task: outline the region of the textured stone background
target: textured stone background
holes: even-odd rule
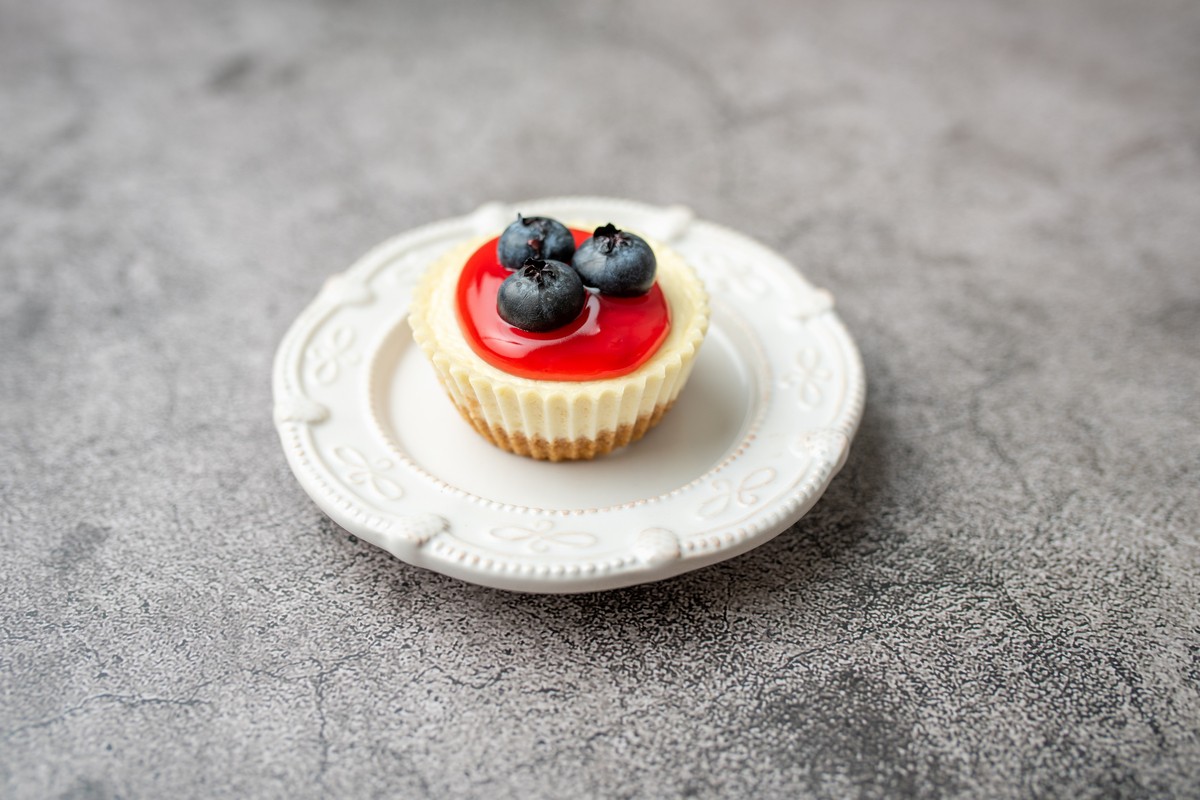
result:
[[[1200,10],[1193,2],[886,2],[595,4],[573,10],[551,3],[165,3],[152,0],[0,1],[0,797],[405,796],[1083,797],[1200,796]],[[685,203],[778,249],[836,295],[872,380],[866,415],[847,467],[816,509],[792,530],[744,558],[658,585],[593,596],[535,597],[484,590],[409,567],[331,527],[290,476],[270,420],[269,366],[276,343],[325,278],[386,236],[484,203],[566,193]]]

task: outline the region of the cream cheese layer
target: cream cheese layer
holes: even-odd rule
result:
[[[509,436],[547,443],[613,439],[614,432],[649,427],[672,404],[687,379],[709,324],[708,296],[693,269],[675,252],[664,245],[650,241],[658,262],[656,279],[670,306],[671,329],[657,351],[635,371],[619,377],[585,381],[542,381],[508,373],[480,359],[465,339],[456,316],[456,287],[463,264],[490,237],[483,236],[456,245],[430,266],[415,290],[409,320],[415,340],[430,359],[445,389],[459,410],[482,433],[499,431]]]

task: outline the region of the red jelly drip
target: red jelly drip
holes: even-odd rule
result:
[[[466,339],[475,352],[488,363],[510,374],[538,380],[580,381],[617,377],[634,371],[651,357],[668,335],[670,320],[669,307],[657,282],[646,295],[629,298],[602,295],[589,290],[583,310],[574,321],[558,329],[542,333],[527,332],[505,322],[496,310],[499,285],[512,273],[500,264],[496,255],[498,237],[481,246],[466,262],[457,285],[457,316]],[[590,232],[572,230],[577,245],[590,237]]]

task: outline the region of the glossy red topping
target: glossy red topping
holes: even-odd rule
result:
[[[526,332],[509,324],[500,317],[496,307],[499,285],[512,273],[499,263],[496,253],[498,237],[482,245],[467,261],[458,281],[456,309],[460,326],[469,345],[486,362],[508,373],[537,380],[582,381],[617,377],[634,371],[651,357],[667,336],[670,322],[669,307],[657,282],[646,295],[631,298],[602,295],[589,291],[583,310],[574,321],[558,329],[543,333]],[[577,246],[590,236],[588,232],[572,230]]]

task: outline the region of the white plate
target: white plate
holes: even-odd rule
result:
[[[793,524],[815,503],[843,462],[862,412],[866,384],[856,346],[834,313],[829,293],[814,289],[779,255],[728,229],[694,219],[688,210],[597,198],[561,198],[508,205],[488,204],[471,215],[423,227],[389,240],[329,281],[289,330],[277,352],[274,369],[275,420],[290,466],[304,489],[337,524],[407,562],[486,586],[533,592],[577,592],[607,589],[665,578],[734,556],[768,540]],[[711,294],[713,321],[689,382],[669,415],[641,441],[595,461],[551,464],[504,453],[483,440],[458,416],[410,333],[406,319],[412,288],[427,265],[450,246],[470,236],[502,230],[518,211],[565,220],[605,220],[669,243],[695,266]]]

